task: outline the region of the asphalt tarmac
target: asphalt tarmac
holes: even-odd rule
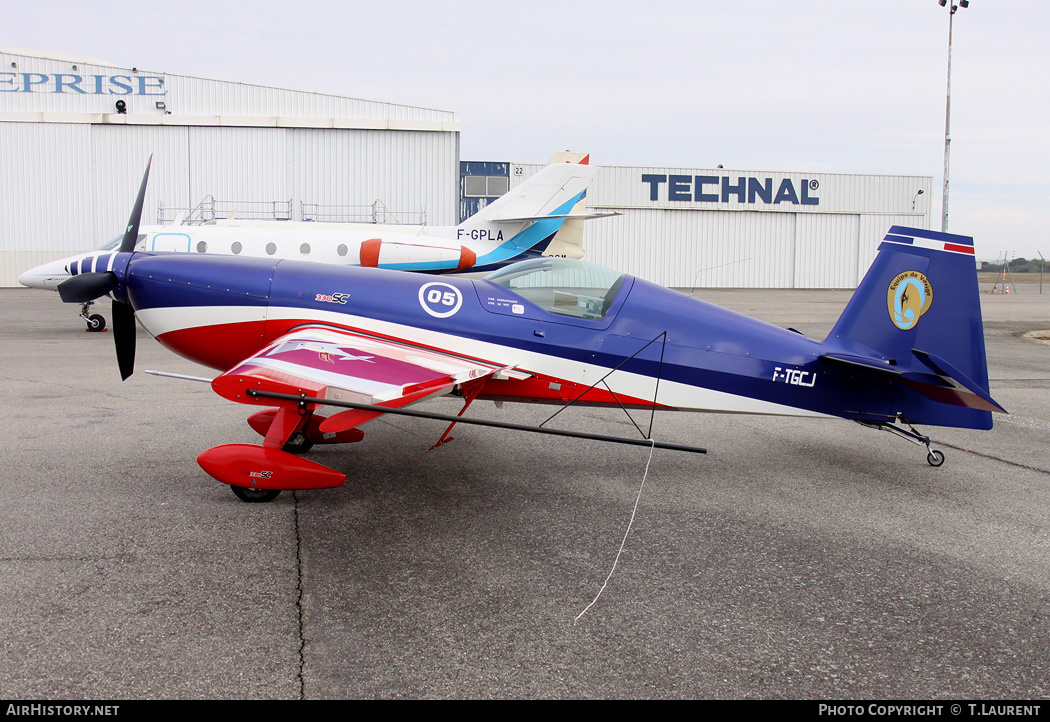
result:
[[[643,449],[461,425],[452,443],[428,452],[444,428],[438,421],[387,417],[367,425],[363,443],[312,450],[311,458],[349,473],[345,488],[282,494],[273,504],[245,504],[197,467],[195,455],[217,444],[259,442],[245,422],[249,409],[218,398],[206,384],[146,375],[144,368],[211,376],[140,333],[136,375],[120,382],[110,333],[87,333],[75,310],[47,291],[1,289],[0,388],[6,422],[0,440],[0,696],[10,699],[277,698],[538,698],[1047,699],[1050,688],[1050,348],[1023,335],[1050,327],[1050,298],[1027,288],[1011,296],[983,295],[992,395],[1010,411],[988,432],[925,428],[948,458],[940,469],[927,466],[925,448],[845,421],[659,413],[654,426],[658,440],[708,447],[707,456],[656,450]],[[695,295],[820,338],[827,332],[850,295],[842,291],[719,291]],[[580,408],[562,413],[562,426],[610,435],[636,434],[620,411]],[[550,409],[478,402],[469,413],[519,423],[539,423]],[[615,561],[641,487],[640,503],[615,572],[592,607]],[[432,410],[456,413],[455,401],[440,401]]]

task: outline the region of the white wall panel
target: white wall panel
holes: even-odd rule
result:
[[[142,220],[143,225],[157,223],[156,208],[161,203],[170,206],[186,205],[190,199],[186,173],[189,165],[187,128],[144,126],[130,127],[91,125],[91,204],[93,211],[90,247],[95,247],[122,233],[126,226],[149,158],[153,157]],[[79,244],[67,250],[67,255],[84,248]]]
[[[29,268],[62,256],[64,250],[81,247],[90,241],[90,224],[93,210],[90,197],[91,173],[88,126],[58,126],[54,129],[35,124],[0,124],[0,146],[3,150],[2,185],[0,192],[0,285],[17,285],[17,276]]]
[[[288,201],[292,197],[287,181],[287,135],[290,129],[194,127],[188,129],[188,146],[191,160],[189,168],[189,195],[191,204],[195,204],[209,194],[218,200],[258,202]]]
[[[797,224],[793,288],[854,288],[860,280],[857,276],[859,239],[859,216],[850,214],[800,214],[795,215]]]
[[[735,213],[706,213],[660,210],[634,210],[618,217],[588,221],[585,230],[586,259],[671,287],[687,288],[696,287],[791,287],[793,263],[793,218],[787,214]]]
[[[4,182],[0,200],[0,286],[16,286],[18,275],[32,266],[96,247],[120,234],[126,225],[149,156],[154,155],[142,223],[156,223],[158,208],[192,208],[209,195],[222,202],[243,201],[242,215],[291,200],[293,218],[298,218],[299,202],[334,204],[370,203],[378,199],[393,211],[426,211],[429,224],[454,224],[458,197],[458,133],[281,128],[240,128],[0,122],[0,159]]]
[[[621,216],[585,222],[585,259],[673,287],[854,288],[873,260],[879,242],[892,224],[928,228],[932,178],[925,176],[887,176],[714,169],[598,166],[598,175],[587,190],[587,209],[622,212]],[[650,201],[652,185],[641,180],[643,175],[691,178],[693,195],[696,191],[696,176],[728,177],[730,186],[739,185],[741,178],[771,179],[774,197],[779,184],[787,177],[801,200],[801,181],[817,180],[817,188],[807,187],[811,198],[819,198],[820,204],[740,202],[736,194],[730,194],[729,203],[703,203],[668,200],[668,180],[659,185],[659,200]],[[543,168],[543,164],[511,163],[512,188]]]
[[[425,213],[427,224],[442,225],[454,224],[458,197],[458,139],[454,134],[393,131],[294,129],[290,136],[295,161],[290,168],[292,196],[305,202],[331,206],[346,205],[368,205],[378,200],[392,212]]]

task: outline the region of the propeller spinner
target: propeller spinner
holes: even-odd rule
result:
[[[134,309],[126,300],[127,296],[123,294],[125,301],[114,297],[112,303],[113,333],[119,370],[124,381],[133,373],[136,344]],[[120,277],[114,271],[98,272],[93,271],[75,275],[58,285],[58,290],[63,302],[85,303],[117,290],[120,284]],[[133,253],[138,239],[138,233],[152,159],[151,155],[145,172],[118,253]]]

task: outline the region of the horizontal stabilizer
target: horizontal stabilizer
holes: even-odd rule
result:
[[[927,398],[945,404],[1001,413],[1007,413],[1005,409],[991,398],[988,392],[958,369],[942,358],[913,348],[911,353],[925,368],[919,372],[897,364],[873,358],[839,353],[827,353],[820,356],[823,361],[882,374],[918,392]]]
[[[988,392],[943,358],[917,349],[912,349],[912,353],[928,368],[944,380],[949,382],[956,393],[964,389],[979,398],[984,404],[971,401],[967,403],[955,404],[1002,413],[1008,413],[1005,409],[991,398]],[[959,394],[962,398],[966,398],[966,394]]]
[[[605,213],[571,214],[556,214],[541,216],[535,216],[508,218],[493,218],[489,220],[494,223],[504,223],[534,221],[550,219],[559,219],[572,220],[574,219],[583,220],[600,218],[623,215],[619,212],[607,212]]]
[[[836,364],[861,368],[869,370],[877,371],[899,376],[901,372],[898,367],[883,360],[853,355],[836,353],[827,353],[819,355],[821,360]]]

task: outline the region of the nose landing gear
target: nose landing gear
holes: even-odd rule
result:
[[[81,304],[80,317],[84,319],[87,327],[86,330],[90,332],[101,332],[105,330],[106,326],[106,321],[105,317],[99,314],[89,314],[90,307],[93,305],[94,301],[89,301]]]

